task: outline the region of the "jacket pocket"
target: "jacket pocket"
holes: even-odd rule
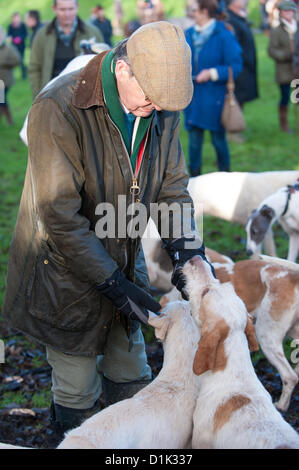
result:
[[[92,329],[96,324],[100,315],[101,303],[101,296],[95,287],[87,282],[83,282],[74,276],[68,268],[63,258],[54,252],[50,250],[47,244],[43,243],[39,254],[36,259],[35,265],[28,284],[27,291],[27,300],[29,313],[36,318],[50,325],[63,330],[72,331],[86,331]]]

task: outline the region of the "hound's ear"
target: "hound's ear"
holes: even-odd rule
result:
[[[193,371],[197,376],[209,370],[215,372],[218,370],[222,370],[226,367],[227,359],[224,348],[224,342],[229,332],[229,327],[224,320],[219,320],[211,331],[207,331],[203,330],[194,359],[193,366]]]
[[[262,215],[267,218],[267,219],[271,221],[275,215],[275,211],[270,207],[266,205],[263,205],[260,211],[261,215]]]
[[[247,314],[247,321],[245,329],[245,332],[247,339],[250,352],[255,352],[259,350],[259,345],[257,340],[255,331],[255,327],[253,323],[249,314]]]
[[[148,321],[149,324],[155,328],[155,334],[156,338],[162,341],[165,339],[168,328],[170,321],[170,317],[165,314],[155,315],[152,313],[150,313]]]

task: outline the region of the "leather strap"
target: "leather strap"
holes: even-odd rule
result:
[[[228,75],[227,88],[228,92],[233,92],[235,88],[235,84],[233,76],[233,71],[231,66],[229,66],[228,69]]]

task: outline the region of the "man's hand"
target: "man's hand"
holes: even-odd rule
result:
[[[126,278],[124,274],[119,269],[113,273],[113,275],[103,283],[97,286],[98,290],[109,299],[110,299],[120,312],[132,320],[137,320],[142,323],[148,324],[148,310],[157,313],[161,310],[161,305],[149,294],[144,290]]]
[[[186,282],[185,277],[182,271],[184,264],[194,256],[199,255],[204,261],[208,263],[211,269],[213,276],[216,278],[213,266],[210,264],[205,255],[205,248],[203,242],[199,248],[191,249],[185,248],[185,243],[190,243],[190,239],[182,238],[176,240],[169,244],[164,246],[166,249],[172,261],[173,265],[173,272],[171,280],[172,284],[181,292],[183,299],[189,300],[187,291],[185,290]]]

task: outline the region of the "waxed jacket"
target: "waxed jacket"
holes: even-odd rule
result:
[[[99,203],[105,202],[124,213],[131,202],[132,168],[121,135],[109,116],[103,97],[101,78],[101,65],[106,52],[91,60],[84,69],[69,74],[59,79],[37,97],[30,111],[28,130],[29,154],[25,180],[16,227],[10,249],[6,293],[3,312],[13,327],[52,347],[67,353],[92,356],[103,352],[108,332],[116,313],[111,302],[99,294],[96,286],[110,276],[118,267],[126,273],[127,277],[144,287],[148,287],[148,279],[143,255],[140,249],[140,240],[120,235],[116,228],[115,236],[100,239],[95,235],[98,221],[97,208]],[[168,217],[167,206],[177,201],[179,208],[185,203],[190,204],[191,222],[194,230],[193,205],[187,189],[188,179],[184,158],[179,140],[179,112],[155,112],[137,179],[140,190],[139,198],[148,210],[152,202],[165,203],[161,211],[161,217]],[[125,206],[120,207],[119,196],[126,197]],[[168,241],[173,238],[171,232]]]
[[[30,61],[28,71],[28,75],[34,98],[41,90],[53,77],[52,75],[57,41],[57,36],[54,19],[52,22],[40,28],[35,35],[32,45],[30,56]],[[82,51],[80,47],[80,40],[95,38],[97,42],[103,42],[103,36],[99,29],[92,25],[86,24],[78,17],[78,25],[75,33],[74,42],[74,46],[75,56],[81,55]]]
[[[281,23],[279,26],[271,30],[270,36],[270,40],[268,50],[269,55],[275,62],[275,79],[278,84],[287,84],[291,82],[294,77],[293,62],[293,57],[294,45],[290,39],[288,32],[285,29],[284,25]]]

